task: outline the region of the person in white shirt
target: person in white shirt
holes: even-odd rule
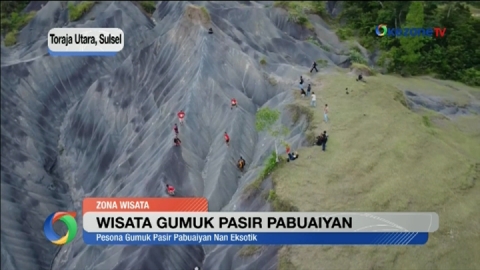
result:
[[[329,110],[328,108],[328,104],[325,104],[324,111],[324,121],[327,122],[328,122],[328,114]]]
[[[311,98],[312,96],[311,100],[311,104],[309,104],[313,107],[316,107],[316,96],[314,92],[312,92]]]

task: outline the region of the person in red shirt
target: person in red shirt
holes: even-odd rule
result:
[[[290,152],[290,147],[287,143],[286,148],[286,153],[289,154]]]
[[[180,124],[183,124],[184,119],[185,115],[185,114],[182,109],[179,113],[178,111],[177,117],[178,116]]]
[[[235,98],[232,98],[231,101],[231,109],[234,109],[232,108],[237,107],[237,102]]]
[[[180,134],[179,133],[178,127],[177,124],[174,124],[174,128],[173,129],[176,135]]]
[[[172,186],[167,184],[166,186],[167,188],[167,193],[170,195],[174,195],[175,193],[175,188]]]
[[[230,139],[228,134],[227,133],[226,131],[224,134],[224,138],[227,145],[228,147],[229,145],[229,143]]]

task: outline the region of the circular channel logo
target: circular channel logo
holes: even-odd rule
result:
[[[55,212],[48,216],[44,223],[44,233],[47,239],[53,243],[57,245],[64,245],[71,242],[75,238],[77,231],[77,225],[76,221],[74,217],[76,213],[66,212]],[[53,228],[53,224],[58,221],[62,221],[67,228],[67,232],[64,236],[60,236],[55,232]]]
[[[376,32],[377,36],[381,37],[386,35],[388,30],[387,29],[387,25],[383,24],[381,24],[376,27]]]

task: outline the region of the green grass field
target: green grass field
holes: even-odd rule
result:
[[[480,95],[480,89],[466,87],[458,83],[441,81],[425,78],[403,78],[381,75],[366,78],[367,84],[355,82],[354,75],[341,72],[316,76],[314,90],[317,95],[317,106],[314,110],[313,125],[317,134],[325,130],[330,134],[326,153],[316,146],[299,149],[300,159],[280,167],[273,175],[277,196],[292,203],[302,211],[436,211],[440,217],[440,229],[431,235],[426,247],[292,247],[281,251],[279,266],[281,270],[354,269],[409,269],[480,269],[480,178],[480,115],[464,117],[452,121],[430,111],[420,114],[412,112],[402,104],[399,89],[453,98],[459,103]],[[330,121],[327,125],[323,120],[323,106],[326,102],[330,106]],[[296,99],[299,105],[308,106],[309,100]],[[347,87],[351,90],[348,96],[344,91]]]

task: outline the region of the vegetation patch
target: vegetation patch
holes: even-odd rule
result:
[[[69,3],[68,5],[69,19],[71,22],[76,21],[80,19],[86,14],[90,11],[97,2],[95,1],[83,1],[78,4]]]
[[[341,41],[345,41],[352,37],[353,36],[353,32],[350,28],[346,27],[344,28],[340,28],[336,30],[336,33],[338,37]]]
[[[259,62],[261,65],[266,65],[267,63],[266,59],[263,57],[262,57]]]
[[[208,22],[210,22],[211,18],[209,13],[207,9],[205,9],[207,8],[203,6],[200,8],[202,13],[204,17],[207,21]]]
[[[424,125],[424,126],[428,127],[432,127],[432,123],[429,116],[425,115],[423,116],[422,117],[422,121]]]
[[[314,114],[313,110],[305,106],[298,104],[291,104],[287,105],[287,107],[291,115],[292,120],[294,124],[297,124],[302,116],[306,117],[307,124],[307,128],[309,128],[312,123],[314,118]]]
[[[316,60],[317,65],[320,67],[326,67],[328,65],[328,61],[324,59],[320,59]]]
[[[306,40],[308,42],[316,46],[321,47],[321,45],[318,40],[314,37],[313,36],[309,36]]]
[[[245,246],[240,249],[239,254],[240,256],[245,257],[249,257],[257,254],[261,252],[262,248],[261,246],[256,246],[248,245],[250,246]]]
[[[406,98],[402,90],[396,90],[394,94],[394,100],[402,104],[405,108],[409,109]]]
[[[22,13],[22,10],[28,5],[29,1],[22,1],[16,2],[6,1],[1,3],[1,33],[6,35],[4,41],[6,47],[15,45],[17,42],[17,35],[20,30],[29,23],[31,19],[35,16],[35,12],[26,13]]]
[[[353,62],[350,68],[350,70],[356,73],[360,74],[360,73],[365,76],[371,76],[376,74],[376,71],[364,64]]]
[[[325,14],[325,5],[324,1],[275,1],[274,6],[284,9],[288,12],[289,20],[305,27],[310,30],[313,30],[313,26],[308,19],[308,14],[312,14],[323,15]]]
[[[296,270],[297,268],[291,261],[289,257],[291,257],[289,255],[291,247],[286,246],[282,248],[278,257],[279,258],[278,265],[278,269],[281,270]]]
[[[273,86],[276,86],[278,83],[275,78],[271,77],[269,77],[268,80],[269,84]]]
[[[139,3],[141,7],[147,14],[151,16],[155,11],[156,10],[156,6],[154,1],[139,1]]]
[[[312,124],[314,119],[314,113],[312,109],[308,107],[298,104],[295,103],[287,105],[287,109],[288,109],[291,115],[292,121],[296,125],[303,115],[306,119],[307,125],[305,134],[305,138],[308,143],[308,144],[312,144],[316,141],[316,136],[314,130],[316,127]]]
[[[290,202],[286,200],[282,199],[276,194],[275,190],[271,189],[268,194],[267,201],[271,204],[274,211],[281,212],[297,212],[298,208],[296,207]]]
[[[255,180],[248,186],[247,187],[245,191],[251,192],[260,190],[262,182],[283,162],[282,158],[279,163],[276,160],[277,156],[275,152],[271,152],[273,153],[265,160],[264,167]]]
[[[367,65],[368,63],[368,62],[358,48],[359,47],[353,47],[357,49],[351,49],[349,53],[349,56],[352,62],[355,63],[361,64],[363,65]]]
[[[477,54],[480,47],[480,39],[470,37],[477,37],[480,26],[480,21],[478,15],[478,4],[474,2],[414,1],[344,1],[338,20],[346,23],[337,32],[339,39],[346,40],[355,36],[363,47],[370,49],[379,49],[384,52],[388,52],[388,61],[381,61],[386,62],[385,69],[390,72],[411,76],[436,74],[438,78],[459,81],[469,85],[476,86],[480,85],[479,57],[471,57]],[[444,38],[379,38],[375,37],[376,27],[372,22],[383,23],[390,27],[405,28],[422,26],[426,28],[438,27],[447,29]]]

